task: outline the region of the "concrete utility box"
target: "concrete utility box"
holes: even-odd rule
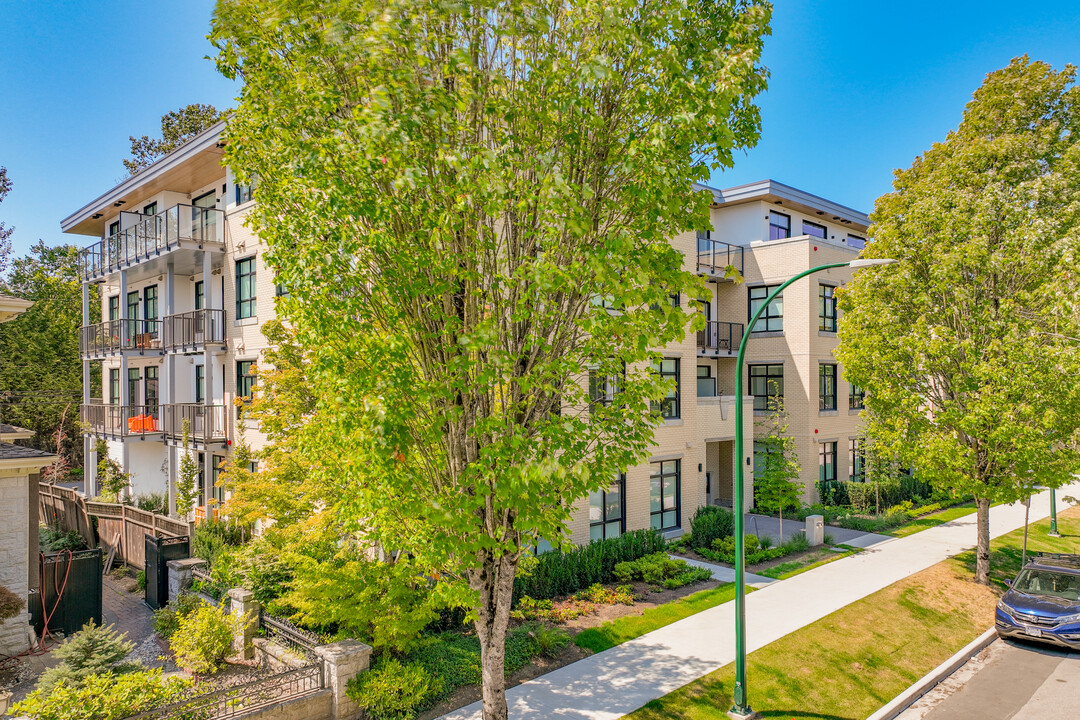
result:
[[[805,535],[811,546],[818,546],[824,544],[824,519],[822,515],[811,515],[806,518],[805,523]]]

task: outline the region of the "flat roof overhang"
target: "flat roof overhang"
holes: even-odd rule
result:
[[[722,207],[760,201],[767,202],[790,208],[809,215],[816,215],[827,221],[838,222],[853,229],[866,232],[872,222],[866,214],[826,199],[773,180],[764,180],[724,189],[717,189],[702,185],[696,186],[700,189],[710,191],[714,198],[713,207]]]
[[[104,233],[106,217],[115,210],[134,210],[145,200],[163,191],[170,191],[190,194],[221,175],[223,171],[221,137],[226,122],[221,121],[135,175],[128,178],[61,221],[61,232],[101,237]]]

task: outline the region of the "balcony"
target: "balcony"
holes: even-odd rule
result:
[[[160,355],[162,323],[156,320],[113,320],[79,328],[80,353],[84,358],[98,359],[119,354],[138,355]]]
[[[201,309],[194,311],[166,316],[163,322],[163,347],[168,352],[185,353],[204,351],[206,345],[225,345],[225,321],[224,310],[216,309]]]
[[[145,217],[134,224],[79,252],[80,274],[84,281],[103,279],[107,275],[139,264],[184,247],[199,250],[212,248],[224,250],[224,216],[222,211],[215,208],[204,208],[187,205],[177,205],[157,215]]]
[[[89,404],[81,406],[81,419],[90,433],[103,437],[113,438],[136,437],[160,437],[162,432],[161,419],[161,405],[126,406],[115,404]]]
[[[737,353],[743,334],[744,324],[715,321],[707,321],[704,329],[697,331],[697,339],[698,357],[734,357]]]
[[[711,239],[708,233],[699,232],[697,239],[697,258],[696,265],[698,273],[706,275],[712,280],[721,281],[727,279],[728,268],[733,268],[741,274],[744,268],[743,260],[744,248]]]
[[[172,404],[164,406],[164,419],[165,433],[171,444],[180,445],[183,441],[185,421],[190,441],[197,446],[213,443],[221,443],[227,441],[227,422],[226,405],[207,405],[192,403],[184,404]]]

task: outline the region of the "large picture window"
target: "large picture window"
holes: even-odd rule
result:
[[[837,308],[835,294],[835,286],[823,285],[819,285],[818,301],[819,319],[819,330],[829,332],[837,332]]]
[[[237,297],[236,306],[237,320],[256,316],[256,278],[255,257],[250,257],[236,261],[236,281]]]
[[[663,358],[658,365],[653,364],[653,369],[659,373],[662,378],[674,380],[674,387],[668,391],[666,397],[659,402],[652,402],[652,408],[655,412],[658,409],[664,419],[674,419],[680,417],[680,398],[679,394],[680,386],[680,362],[678,358]]]
[[[625,475],[620,475],[616,482],[606,490],[597,491],[590,494],[589,516],[590,522],[590,540],[596,540],[619,537],[625,529]]]
[[[777,400],[782,400],[784,393],[784,364],[749,365],[749,383],[750,393],[754,398],[754,410],[774,410],[777,406]]]
[[[837,442],[826,442],[819,444],[819,482],[836,481],[836,466]]]
[[[769,240],[785,239],[791,237],[791,220],[789,215],[773,211],[770,214]]]
[[[827,230],[826,226],[809,221],[804,220],[802,224],[802,229],[803,235],[814,237],[821,239],[826,239]]]
[[[676,529],[681,526],[680,515],[680,460],[670,460],[651,464],[652,472],[650,480],[650,507],[651,527],[660,530]]]
[[[837,410],[837,385],[836,381],[837,367],[835,364],[823,364],[819,364],[819,410],[824,411],[833,411]]]
[[[753,329],[753,333],[774,332],[783,331],[783,295],[781,294],[770,303],[758,320]],[[754,315],[764,302],[770,293],[779,286],[762,286],[749,288],[748,321],[752,319]]]

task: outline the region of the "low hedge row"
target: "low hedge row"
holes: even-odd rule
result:
[[[566,551],[552,550],[522,562],[514,586],[515,599],[527,596],[538,600],[573,594],[596,583],[606,584],[613,581],[615,565],[665,550],[666,543],[660,532],[650,529],[626,532],[618,538],[599,540]]]

